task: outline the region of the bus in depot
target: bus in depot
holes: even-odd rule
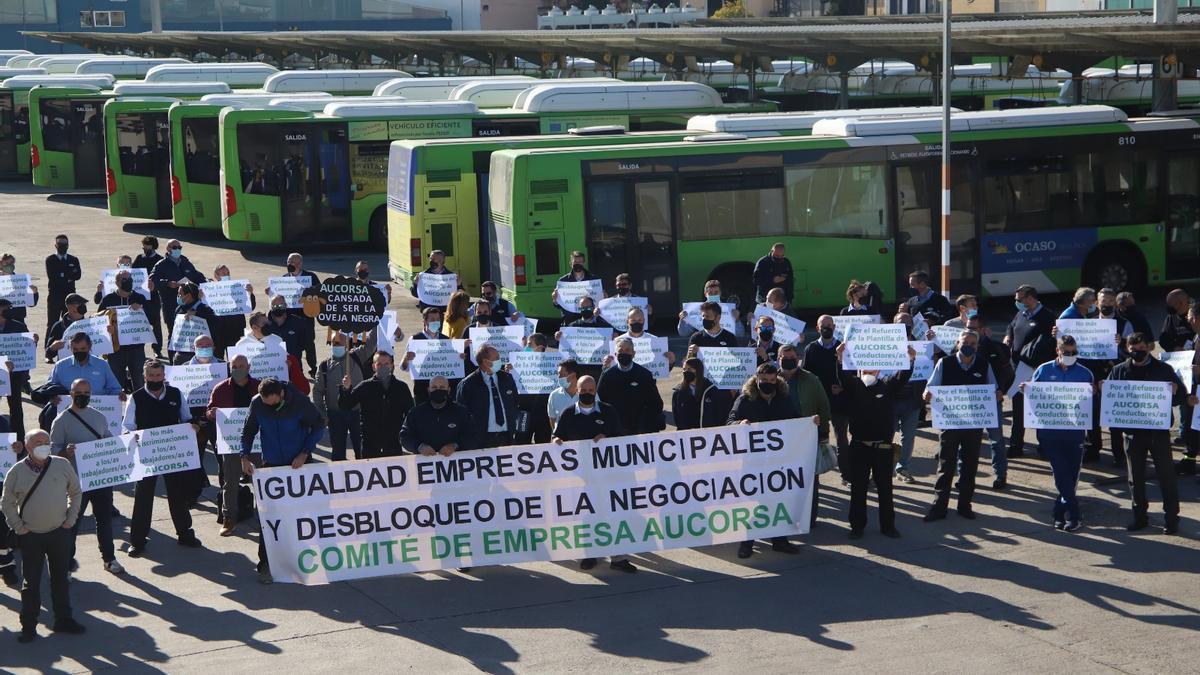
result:
[[[11,116],[11,125],[0,125],[0,176],[17,178],[31,175],[33,158],[31,145],[30,92],[37,86],[57,86],[80,87],[97,90],[111,87],[115,79],[110,75],[91,75],[85,76],[63,75],[16,75],[3,80],[0,84],[0,109]]]
[[[404,78],[387,81],[374,88],[373,96],[402,96],[409,100],[424,101],[450,100],[450,94],[456,87],[466,84],[488,82],[523,84],[527,87],[545,81],[531,76],[513,75],[487,77],[477,76],[452,76],[442,77]]]
[[[1127,64],[1116,69],[1106,68],[1090,68],[1084,71],[1081,78],[1067,80],[1062,85],[1056,102],[1061,105],[1084,104],[1101,104],[1120,108],[1130,115],[1148,115],[1153,109],[1154,64]],[[1193,78],[1180,78],[1175,80],[1177,103],[1185,109],[1194,109],[1200,102],[1200,80]]]
[[[706,279],[716,279],[745,306],[753,302],[751,274],[754,263],[777,240],[803,255],[794,255],[796,308],[829,308],[842,304],[845,278],[873,279],[894,300],[911,270],[940,270],[940,119],[933,117],[832,118],[816,123],[812,136],[758,139],[726,134],[707,142],[704,136],[669,144],[497,151],[492,155],[490,201],[504,291],[530,317],[557,317],[550,295],[573,249],[587,250],[590,272],[606,280],[623,271],[635,275],[635,291],[657,306],[674,307],[693,297]],[[1184,117],[1129,119],[1121,110],[1103,105],[958,113],[952,121],[951,292],[1006,296],[1024,282],[1046,291],[1068,291],[1082,285],[1130,290],[1200,277],[1200,154],[1200,123]]]
[[[186,59],[172,57],[156,58],[122,57],[118,58],[92,59],[79,62],[73,72],[79,75],[102,74],[109,74],[120,80],[143,80],[151,68],[161,65],[170,64],[190,64]]]
[[[676,142],[699,133],[737,133],[753,136],[808,135],[816,122],[833,116],[940,115],[941,108],[919,107],[913,108],[702,115],[689,119],[686,130],[628,133],[620,126],[577,129],[566,135],[488,138],[428,139],[393,141],[389,157],[388,232],[389,267],[393,277],[410,286],[413,275],[424,269],[429,251],[440,250],[446,253],[447,265],[458,273],[465,288],[471,289],[486,279],[499,279],[499,260],[489,216],[488,186],[491,154],[499,150]]]
[[[230,93],[228,85],[217,82],[198,82],[157,84],[137,83],[118,83],[113,87],[116,97],[105,101],[103,109],[106,167],[106,188],[110,216],[163,220],[171,218],[170,147],[168,117],[169,107],[186,96],[194,98],[212,94]]]
[[[523,80],[513,79],[487,78],[464,82],[453,88],[447,96],[445,100],[464,101],[474,103],[480,108],[513,108],[518,96],[532,85]],[[571,82],[572,84],[619,83],[620,79],[605,77],[577,78],[566,81],[560,80],[536,80],[534,84]]]
[[[157,65],[148,70],[143,80],[147,82],[224,82],[234,89],[244,89],[261,88],[269,77],[281,71],[269,64],[256,62],[236,62],[234,63],[172,63]]]
[[[0,51],[0,67],[6,66],[8,62],[18,57],[28,56],[32,56],[33,54],[27,50],[19,49],[5,49]]]
[[[383,69],[366,69],[362,70],[344,70],[282,71],[269,76],[261,86],[264,91],[270,93],[289,93],[319,91],[334,94],[368,96],[373,94],[379,85],[400,78],[413,79],[412,75],[403,71]]]
[[[712,88],[694,83],[668,82],[635,84],[619,83],[589,90],[575,86],[537,85],[542,95],[526,99],[523,108],[484,110],[465,102],[412,102],[387,105],[335,103],[319,114],[285,110],[226,110],[221,113],[221,167],[225,177],[222,228],[226,237],[236,241],[280,243],[315,237],[324,241],[370,241],[381,248],[387,245],[386,216],[388,145],[393,140],[439,137],[482,137],[562,133],[581,126],[613,125],[646,130],[683,128],[691,116],[714,112],[761,111],[773,109],[770,104],[725,104]]]
[[[206,93],[230,91],[225,83],[150,83],[140,81],[124,81],[102,89],[97,86],[37,86],[29,94],[32,182],[37,186],[62,189],[103,189],[106,184],[104,126],[103,107],[108,100],[121,96],[164,96],[178,98],[198,98]]]

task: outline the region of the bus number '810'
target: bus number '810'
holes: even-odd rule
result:
[[[1132,136],[1119,136],[1118,139],[1118,146],[1131,146],[1136,144],[1136,137]]]

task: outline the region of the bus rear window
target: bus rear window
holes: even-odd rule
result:
[[[119,161],[122,174],[129,176],[154,176],[153,151],[148,140],[145,119],[141,114],[119,114],[115,122],[118,144]]]
[[[43,100],[40,105],[42,130],[44,150],[51,151],[68,152],[72,150],[70,129],[71,113],[70,100]]]
[[[553,239],[539,239],[535,241],[535,274],[539,276],[561,275],[558,238]]]
[[[185,178],[192,183],[214,185],[219,184],[219,120],[215,117],[209,118],[190,118],[182,120],[181,129],[183,134]]]

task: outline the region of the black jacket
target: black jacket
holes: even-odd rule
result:
[[[831,409],[834,414],[844,414],[849,406],[844,392],[839,395],[835,395],[832,390],[833,385],[841,385],[841,367],[837,359],[836,350],[841,341],[834,339],[832,349],[822,346],[819,339],[808,343],[805,347],[803,355],[803,368],[816,375],[820,380],[831,405]]]
[[[1163,328],[1159,337],[1159,344],[1164,351],[1176,351],[1184,349],[1187,342],[1195,338],[1196,334],[1192,329],[1185,314],[1177,314],[1168,308],[1168,313],[1164,320]]]
[[[120,307],[127,307],[133,304],[141,304],[143,312],[146,316],[149,323],[153,326],[155,318],[148,309],[146,298],[135,291],[127,297],[123,297],[114,292],[105,295],[98,301],[97,312],[102,312]],[[127,345],[122,344],[120,350],[137,353],[144,353],[145,345],[141,344]]]
[[[1006,329],[1006,337],[1010,338],[1011,356],[1014,366],[1022,362],[1034,368],[1054,358],[1055,350],[1055,340],[1050,334],[1056,323],[1057,313],[1043,305],[1032,317],[1026,317],[1025,312],[1019,310]]]
[[[794,299],[794,275],[791,263],[786,257],[777,261],[770,253],[757,260],[752,274],[756,295],[756,302],[763,303],[768,292],[777,287],[782,288],[789,303]],[[786,277],[783,282],[775,283],[774,278],[778,274]]]
[[[932,292],[929,298],[923,302],[919,300],[918,296],[911,296],[905,303],[909,310],[910,315],[915,316],[920,313],[930,326],[942,324],[946,321],[958,316],[958,312],[945,296],[936,292]]]
[[[1130,381],[1161,382],[1173,383],[1177,386],[1172,399],[1172,407],[1185,404],[1189,393],[1173,368],[1163,361],[1151,356],[1147,365],[1143,366],[1135,366],[1130,358],[1116,364],[1110,372],[1107,379],[1115,381],[1121,380]],[[1169,430],[1136,430],[1140,431],[1150,431],[1155,433],[1170,434]],[[1172,427],[1175,419],[1172,418]]]
[[[476,370],[458,384],[456,395],[456,402],[466,407],[481,434],[486,434],[489,427],[489,411],[491,395],[482,372]],[[515,432],[515,421],[519,407],[517,395],[517,387],[511,374],[503,371],[495,372],[496,381],[504,411],[504,420],[509,432]]]
[[[199,272],[186,256],[180,256],[178,261],[169,257],[165,257],[158,261],[150,272],[149,276],[161,301],[169,307],[174,304],[179,289],[169,287],[171,282],[182,283],[189,281],[198,284],[205,283],[205,276]]]
[[[672,395],[672,411],[676,428],[680,430],[715,427],[726,425],[733,402],[732,393],[717,388],[711,381],[706,378],[696,385],[696,393],[692,393],[690,385],[682,384],[675,388]]]
[[[267,323],[263,330],[264,335],[277,335],[284,341],[287,353],[298,358],[302,356],[308,340],[310,328],[306,320],[293,314],[286,314],[282,324],[277,324],[273,318],[269,318]]]
[[[414,401],[408,385],[392,376],[387,386],[375,376],[364,380],[350,390],[339,388],[338,407],[345,412],[359,408],[363,449],[369,452],[392,456],[401,454],[400,432],[407,416],[414,406]]]
[[[67,254],[60,260],[57,254],[51,254],[44,260],[49,292],[53,295],[65,295],[76,291],[76,283],[81,277],[82,271],[79,259],[72,255]]]
[[[422,444],[427,444],[437,450],[450,443],[456,443],[459,450],[471,450],[478,447],[475,426],[466,408],[452,401],[448,401],[440,410],[427,402],[417,406],[408,414],[400,431],[400,438],[403,448],[411,453],[416,454]]]
[[[600,435],[609,438],[623,436],[625,432],[622,427],[619,414],[614,407],[604,402],[600,402],[598,411],[585,415],[577,413],[574,406],[567,408],[560,417],[552,435],[565,441],[581,441],[590,440]]]
[[[209,337],[213,337],[216,335],[217,317],[214,311],[206,304],[200,301],[196,301],[190,304],[178,306],[175,313],[177,317],[192,312],[195,319],[201,320],[205,322],[208,328]],[[182,354],[191,354],[192,350],[187,350],[176,352],[177,355]],[[214,338],[214,354],[216,347]]]
[[[788,384],[781,377],[777,382],[777,390],[775,394],[769,401],[762,396],[757,387],[756,380],[752,378],[744,384],[740,394],[734,402],[727,421],[730,425],[745,420],[749,422],[758,422],[775,421],[796,418],[796,411],[788,393]]]
[[[868,388],[855,374],[847,372],[842,379],[849,402],[849,430],[853,440],[861,442],[890,441],[895,435],[895,407],[903,393],[911,375],[912,370],[905,370]]]
[[[1131,307],[1118,313],[1118,316],[1131,324],[1133,332],[1139,332],[1144,334],[1149,341],[1156,341],[1156,337],[1150,324],[1143,314],[1134,307]]]
[[[623,429],[629,434],[658,432],[664,428],[663,415],[663,401],[658,391],[655,379],[648,369],[634,362],[627,373],[623,371],[616,364],[603,371],[597,384],[597,392],[601,400],[614,406],[620,416]]]
[[[711,336],[702,330],[696,332],[691,335],[688,342],[689,346],[694,345],[698,347],[727,347],[731,348],[740,346],[735,335],[730,331],[722,329],[720,333],[716,336]]]

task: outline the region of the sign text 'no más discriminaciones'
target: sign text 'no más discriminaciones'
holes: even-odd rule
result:
[[[449,458],[409,456],[355,462],[263,469],[254,473],[256,495],[272,573],[277,581],[309,584],[431,570],[601,556],[727,543],[808,532],[817,441],[812,418],[652,434],[557,445],[549,444],[456,453]]]

